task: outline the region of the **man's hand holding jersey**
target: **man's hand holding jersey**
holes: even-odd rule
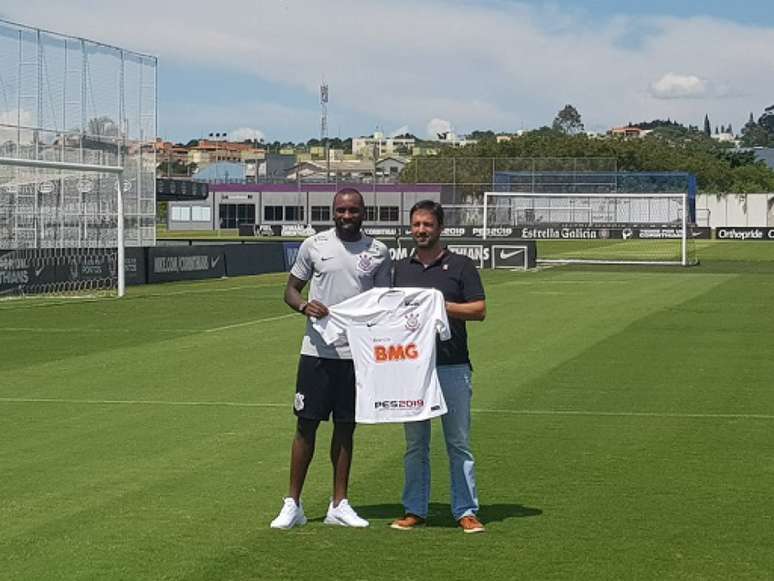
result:
[[[328,308],[322,303],[317,300],[310,300],[303,308],[303,314],[308,317],[318,319],[327,316],[329,313]]]

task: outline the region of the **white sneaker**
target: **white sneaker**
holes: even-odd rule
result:
[[[328,525],[333,525],[360,528],[364,528],[369,526],[369,522],[358,515],[350,505],[347,499],[342,499],[339,503],[337,507],[334,507],[332,502],[330,503],[324,523]]]
[[[289,529],[295,526],[300,526],[307,523],[307,519],[304,514],[302,503],[297,504],[293,498],[288,497],[283,500],[283,506],[278,516],[270,523],[270,527],[276,529]]]

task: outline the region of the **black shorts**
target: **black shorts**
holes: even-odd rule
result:
[[[294,404],[294,412],[299,418],[327,421],[332,413],[335,422],[355,422],[355,377],[353,361],[348,359],[328,359],[305,355],[301,355],[298,368],[296,392]]]

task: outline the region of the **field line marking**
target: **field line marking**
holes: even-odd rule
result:
[[[48,328],[26,327],[0,327],[0,331],[15,332],[65,333],[106,333],[117,332],[134,333],[135,329],[123,329],[75,328]],[[154,332],[177,333],[209,333],[221,331],[289,318],[297,316],[294,312],[287,314],[242,322],[224,326],[207,329],[153,329]]]
[[[774,415],[764,414],[730,414],[716,413],[712,414],[669,412],[622,412],[555,410],[521,410],[472,408],[471,412],[475,413],[490,414],[548,416],[625,417],[641,417],[689,419],[751,419],[774,420]]]
[[[472,413],[533,416],[571,416],[594,417],[615,417],[695,419],[749,419],[774,420],[774,414],[713,414],[691,413],[649,412],[615,412],[593,411],[551,410],[525,410],[472,408]],[[290,403],[270,403],[215,401],[176,401],[154,400],[101,400],[66,398],[24,398],[0,397],[0,403],[51,403],[101,405],[129,405],[188,406],[192,407],[201,406],[257,408],[288,408]]]
[[[105,405],[124,405],[189,406],[193,407],[202,406],[238,407],[257,408],[289,408],[292,404],[239,402],[217,401],[175,401],[153,400],[99,400],[67,398],[16,398],[0,397],[0,402],[5,403],[49,403],[72,404]]]
[[[288,314],[265,318],[233,324],[204,330],[203,332],[208,333],[223,331],[257,324],[285,319],[293,317],[298,317],[298,313],[292,313]]]

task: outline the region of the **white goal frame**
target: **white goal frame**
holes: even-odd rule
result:
[[[116,265],[117,271],[117,296],[121,299],[125,294],[125,260],[124,237],[124,219],[122,175],[124,171],[124,166],[110,166],[106,165],[74,163],[0,157],[0,165],[47,170],[74,171],[88,173],[105,173],[117,175],[116,186],[117,218],[116,233],[117,257]]]
[[[587,263],[636,264],[675,265],[688,266],[687,243],[688,218],[687,214],[688,204],[688,194],[684,192],[670,193],[585,193],[581,192],[565,193],[519,192],[484,192],[483,205],[483,228],[482,239],[487,240],[489,197],[552,198],[617,198],[621,199],[634,198],[673,199],[678,198],[682,199],[681,218],[681,261],[655,261],[601,260],[566,259],[542,260],[540,262],[569,263]]]

